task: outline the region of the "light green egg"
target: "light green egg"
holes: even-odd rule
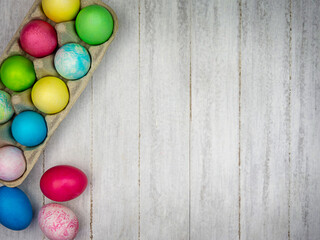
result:
[[[4,91],[1,91],[0,89],[0,124],[2,124],[6,122],[11,119],[14,113],[14,110],[11,103],[11,98],[9,94]]]

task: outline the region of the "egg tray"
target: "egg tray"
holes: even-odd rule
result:
[[[94,46],[89,45],[80,40],[75,29],[75,21],[56,23],[47,18],[42,9],[41,4],[41,0],[36,0],[23,21],[19,28],[6,48],[0,59],[0,64],[9,57],[15,55],[20,55],[24,56],[32,61],[34,65],[37,79],[47,76],[55,76],[63,80],[68,86],[70,95],[69,102],[64,110],[54,115],[47,115],[37,110],[33,104],[31,98],[31,88],[22,92],[14,92],[5,87],[0,80],[0,90],[4,90],[11,95],[11,100],[15,113],[14,117],[5,124],[0,125],[0,147],[11,145],[18,147],[23,151],[26,161],[26,170],[21,177],[13,181],[4,181],[0,180],[0,183],[9,187],[15,187],[21,184],[28,175],[36,163],[52,135],[62,121],[67,115],[91,79],[94,72],[103,58],[106,51],[113,40],[118,29],[118,21],[115,12],[107,5],[100,0],[81,0],[81,9],[87,6],[95,4],[106,8],[112,15],[114,23],[114,28],[111,36],[108,41],[100,45]],[[54,65],[54,53],[44,58],[35,58],[29,55],[22,50],[19,44],[19,40],[20,32],[27,23],[35,19],[40,19],[49,22],[56,29],[58,37],[58,48],[67,43],[77,43],[82,45],[88,50],[91,56],[91,67],[88,73],[82,78],[78,80],[69,80],[65,79],[56,72]],[[33,148],[23,146],[16,142],[12,136],[11,131],[11,126],[13,118],[18,114],[27,110],[33,110],[43,115],[46,121],[48,130],[47,137],[43,143]]]

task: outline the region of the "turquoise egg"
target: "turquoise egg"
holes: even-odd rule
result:
[[[0,124],[2,124],[10,120],[14,113],[14,110],[11,103],[11,98],[9,94],[4,91],[1,91],[0,89]]]
[[[16,141],[22,145],[29,147],[33,147],[38,145],[42,143],[45,139],[47,135],[47,127],[46,122],[43,116],[37,112],[31,111],[24,111],[16,116],[12,122],[11,129],[12,135]]]
[[[78,44],[73,43],[69,43],[61,47],[57,52],[54,59],[54,64],[57,71],[61,76],[67,79],[74,80],[79,79],[86,75],[89,70],[91,65],[91,61],[90,56],[87,50],[82,46]]]

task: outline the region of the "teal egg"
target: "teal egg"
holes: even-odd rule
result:
[[[37,112],[31,111],[24,111],[16,116],[13,121],[11,127],[11,131],[12,135],[16,141],[22,145],[29,147],[33,147],[38,145],[42,143],[45,139],[47,135],[47,127],[46,122],[43,116]]]
[[[1,91],[0,89],[0,124],[2,124],[6,122],[11,119],[14,113],[14,110],[11,103],[11,98],[9,94],[4,91]]]
[[[90,56],[88,52],[84,47],[79,44],[70,43],[61,47],[57,52],[54,59],[54,64],[57,71],[61,76],[67,79],[74,80],[79,79],[86,75],[89,70],[91,65],[91,61]]]

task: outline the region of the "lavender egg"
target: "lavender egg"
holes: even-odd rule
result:
[[[2,124],[6,122],[11,119],[14,113],[14,110],[11,103],[11,98],[9,94],[4,91],[1,91],[0,89],[0,124]]]
[[[26,169],[26,163],[25,158],[22,151],[18,148],[13,146],[6,146],[1,148],[0,149],[0,179],[6,181],[13,181],[17,179],[22,176]]]

